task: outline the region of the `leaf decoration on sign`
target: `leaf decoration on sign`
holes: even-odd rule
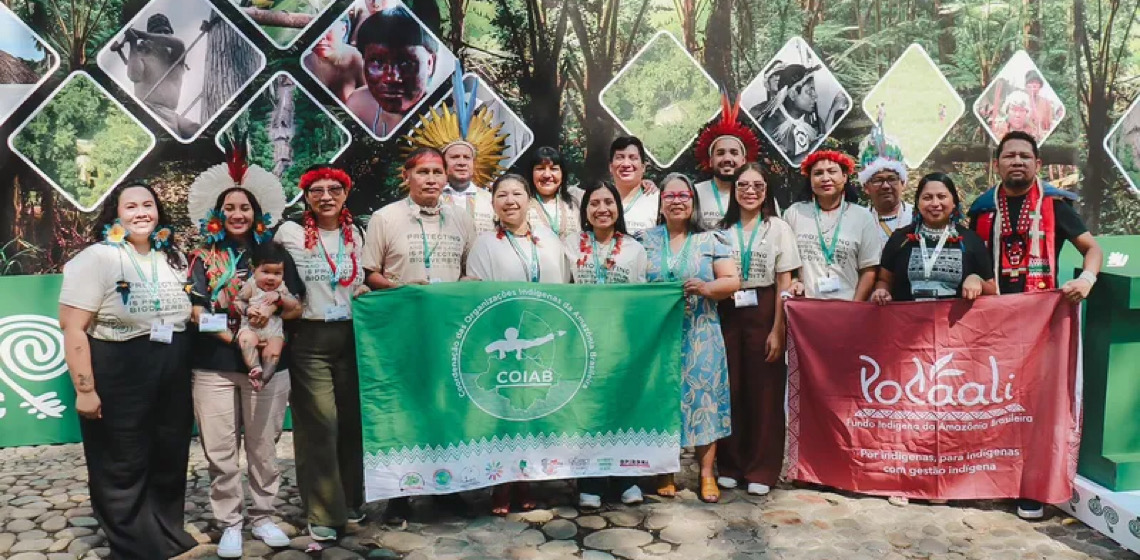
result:
[[[961,376],[965,373],[957,369],[945,369],[955,354],[951,353],[939,359],[933,364],[929,374],[931,380],[939,379],[944,377]]]

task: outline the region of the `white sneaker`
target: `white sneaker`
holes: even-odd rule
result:
[[[219,542],[216,554],[221,558],[242,558],[242,547],[243,541],[241,524],[226,528]]]
[[[1018,500],[1017,513],[1018,517],[1024,520],[1039,520],[1044,518],[1044,510],[1043,503],[1027,500]]]
[[[763,484],[759,483],[749,483],[747,488],[747,492],[751,495],[762,496],[769,494],[771,489],[768,485]]]
[[[888,504],[899,507],[907,506],[909,503],[909,499],[904,496],[890,496],[888,499]]]
[[[640,504],[645,500],[641,490],[638,485],[633,485],[622,493],[621,498],[622,503],[627,505]]]
[[[728,477],[717,477],[717,484],[722,488],[729,489],[733,489],[737,487],[738,483],[736,479]]]
[[[279,548],[289,546],[291,539],[275,524],[271,522],[266,522],[254,527],[251,532],[254,537],[262,541],[267,545],[273,548]]]
[[[589,509],[597,509],[601,507],[601,497],[597,495],[586,493],[580,493],[579,498],[579,507]]]

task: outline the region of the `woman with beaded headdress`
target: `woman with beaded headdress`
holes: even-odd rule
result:
[[[275,375],[276,369],[287,370],[287,364],[277,362],[280,356],[265,356],[261,375],[253,376],[244,364],[237,340],[239,321],[238,295],[244,281],[252,277],[251,259],[256,251],[272,242],[270,229],[281,217],[287,203],[279,180],[270,172],[247,161],[247,147],[231,138],[226,161],[205,171],[192,183],[188,198],[188,215],[199,224],[204,244],[190,254],[190,290],[194,321],[198,326],[193,355],[194,408],[211,478],[210,501],[215,520],[222,532],[217,553],[221,558],[240,558],[242,551],[243,494],[239,456],[243,436],[252,505],[249,509],[251,535],[274,547],[288,546],[289,539],[270,519],[281,477],[276,454],[276,440],[280,436],[290,390],[289,375]],[[300,304],[295,297],[280,296],[269,307],[251,306],[245,316],[252,327],[265,326],[274,312],[289,320],[300,316]],[[285,263],[285,292],[293,294],[304,291],[291,261]]]
[[[421,114],[419,124],[408,136],[409,145],[404,150],[405,156],[419,148],[433,148],[443,154],[447,181],[440,198],[446,203],[464,208],[473,222],[477,233],[495,231],[495,214],[489,188],[491,183],[503,170],[501,165],[508,135],[499,133],[503,125],[494,125],[494,116],[486,105],[477,109],[477,84],[469,90],[464,82],[462,67],[457,64],[452,79],[452,109],[445,104],[438,109],[432,109],[427,116]]]
[[[313,165],[302,174],[299,185],[307,205],[300,222],[284,222],[275,237],[292,254],[306,292],[301,318],[292,325],[287,352],[291,358],[292,412],[298,487],[306,510],[309,534],[316,541],[334,541],[349,522],[360,522],[364,518],[362,430],[351,299],[368,291],[362,262],[363,235],[344,203],[354,182],[344,170],[328,165]]]
[[[783,216],[796,234],[798,249],[802,263],[797,280],[792,283],[789,293],[814,298],[866,301],[871,294],[882,247],[876,222],[869,211],[846,200],[848,176],[854,172],[854,160],[839,151],[821,150],[806,157],[799,168],[809,182],[810,200],[791,205]]]
[[[193,417],[191,401],[190,336],[185,331],[192,309],[184,288],[186,260],[173,241],[167,214],[153,187],[135,181],[113,189],[107,196],[92,231],[93,242],[65,264],[59,300],[59,321],[63,336],[66,362],[76,391],[74,409],[79,415],[92,509],[109,543],[111,556],[118,559],[145,560],[178,556],[198,544],[183,528],[189,446]],[[64,409],[57,398],[42,405]]]

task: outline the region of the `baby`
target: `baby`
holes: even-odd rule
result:
[[[260,244],[251,255],[251,264],[254,268],[252,277],[246,280],[235,301],[235,309],[241,317],[241,324],[237,337],[244,361],[249,370],[249,377],[254,389],[259,390],[267,384],[274,374],[284,346],[283,321],[279,315],[271,313],[269,308],[275,305],[283,310],[292,309],[300,303],[284,287],[284,269],[288,254],[286,249],[277,242]],[[268,322],[263,328],[255,328],[249,322],[249,312],[253,309],[259,309],[259,314],[268,317]]]

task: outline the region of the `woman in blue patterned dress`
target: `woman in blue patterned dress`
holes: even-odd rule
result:
[[[727,239],[720,232],[705,232],[699,223],[700,209],[693,183],[686,176],[674,173],[666,177],[660,194],[658,226],[637,235],[648,256],[647,278],[649,282],[683,281],[686,298],[682,355],[682,421],[681,446],[696,446],[701,478],[700,498],[707,502],[717,502],[720,496],[715,477],[716,441],[731,434],[730,397],[726,354],[716,304],[740,289],[740,281]],[[675,495],[673,476],[668,475],[659,482],[658,494],[664,496]]]

